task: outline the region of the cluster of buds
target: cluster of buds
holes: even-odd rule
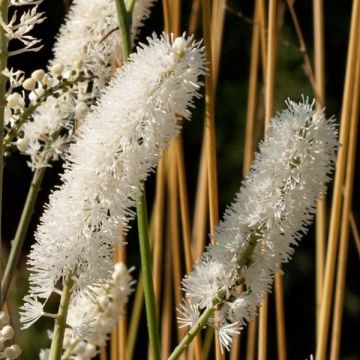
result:
[[[75,298],[70,307],[67,320],[69,326],[65,331],[63,347],[63,359],[74,359],[89,360],[93,358],[98,354],[99,346],[105,345],[108,336],[116,327],[119,319],[125,312],[124,306],[128,302],[128,298],[132,291],[133,280],[128,270],[124,264],[119,262],[115,264],[111,280],[105,285],[90,288],[86,297],[83,293],[79,298]],[[48,360],[49,356],[49,349],[44,349],[39,353],[40,360]]]
[[[10,155],[10,151],[16,147],[22,152],[26,152],[32,139],[35,135],[38,140],[37,126],[30,121],[36,113],[37,109],[45,100],[50,99],[54,100],[65,97],[70,98],[74,95],[79,84],[85,81],[91,81],[93,76],[89,72],[85,72],[81,61],[77,61],[70,67],[65,67],[60,63],[54,64],[47,73],[42,69],[37,69],[27,78],[22,77],[17,83],[17,87],[21,86],[22,92],[12,92],[6,97],[5,123],[5,128],[6,134],[4,139],[5,151],[5,155]],[[47,133],[43,133],[40,139],[43,144],[54,141],[54,133],[59,135],[60,127],[61,126],[70,131],[74,128],[73,120],[71,127],[68,122],[61,124],[56,128],[47,127]],[[57,104],[53,104],[55,108]]]
[[[4,359],[12,360],[13,359],[17,359],[21,354],[21,348],[16,344],[5,346],[5,343],[13,338],[15,333],[13,327],[9,323],[9,315],[4,311],[0,311],[0,328],[1,326],[0,335],[0,357]]]

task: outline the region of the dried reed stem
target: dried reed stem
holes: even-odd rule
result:
[[[192,3],[192,5],[190,17],[188,29],[188,32],[191,36],[191,34],[195,34],[198,24],[201,1],[199,0],[193,0]]]
[[[350,224],[352,232],[357,249],[360,258],[360,234],[357,227],[353,212],[351,212],[350,215]]]
[[[324,21],[323,0],[314,0],[313,5],[314,42],[314,54],[315,86],[317,97],[316,105],[318,109],[325,107],[325,65],[324,42]],[[325,196],[317,201],[316,224],[316,325],[319,321],[323,283],[325,260],[326,234],[326,198]]]
[[[326,260],[324,280],[324,288],[322,296],[319,329],[319,335],[316,353],[316,360],[326,360],[326,351],[328,339],[328,333],[331,303],[332,302],[333,286],[336,260],[338,248],[338,239],[340,222],[342,199],[342,194],[345,172],[345,166],[347,154],[349,131],[349,120],[351,117],[353,93],[353,81],[355,74],[356,60],[358,41],[358,31],[360,11],[360,1],[354,0],[353,5],[348,54],[345,81],[342,111],[341,116],[339,142],[343,145],[339,148],[337,161],[330,221],[330,229]]]
[[[341,333],[343,310],[345,292],[346,274],[347,259],[349,236],[349,218],[351,210],[354,179],[355,172],[357,143],[360,99],[360,47],[358,47],[357,56],[357,66],[355,80],[355,86],[353,99],[351,123],[350,128],[349,146],[346,164],[346,179],[344,189],[344,201],[341,220],[342,218],[340,237],[339,256],[338,260],[335,300],[333,315],[333,322],[330,355],[330,360],[336,360],[340,358],[340,349]],[[360,26],[358,29],[358,38],[360,35]]]
[[[107,359],[106,347],[105,346],[101,346],[100,349],[100,360],[107,360]]]
[[[248,328],[247,338],[246,351],[246,360],[255,360],[256,338],[257,322],[257,318],[253,318],[249,323],[247,328]]]
[[[266,64],[265,87],[265,131],[267,128],[273,113],[274,91],[276,57],[276,49],[277,43],[276,39],[277,35],[277,0],[270,0],[269,3],[268,36],[267,45],[267,60]],[[267,321],[268,311],[267,296],[266,296],[259,312],[259,328],[258,351],[258,360],[265,360],[267,356]],[[278,286],[275,277],[275,287]],[[277,330],[279,325],[277,324]],[[279,340],[279,333],[278,338]]]
[[[127,313],[125,310],[124,313],[118,322],[117,338],[118,342],[117,347],[118,356],[117,360],[125,360],[126,358],[126,354],[127,332]],[[117,257],[117,261],[121,262],[126,263],[126,247],[122,247],[117,249],[116,253]]]

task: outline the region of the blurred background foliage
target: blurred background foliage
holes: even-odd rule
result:
[[[253,2],[228,0],[218,86],[217,91],[216,118],[220,213],[232,200],[239,188],[242,175],[242,165],[246,115],[246,109],[252,27]],[[303,239],[292,261],[284,266],[286,324],[289,359],[304,359],[315,351],[315,281],[313,227],[307,237]],[[350,18],[351,1],[325,0],[326,77],[326,112],[328,116],[340,117]],[[298,101],[302,95],[313,97],[312,89],[302,67],[303,59],[289,13],[284,11],[278,42],[275,95],[275,110],[280,111],[284,106],[284,100],[289,97]],[[32,175],[26,164],[27,158],[18,154],[14,154],[6,163],[4,186],[3,238],[7,251],[16,228]],[[360,344],[359,339],[360,317],[359,256],[351,236],[349,256],[342,339],[342,359],[349,360],[360,359]],[[45,0],[41,7],[48,19],[36,28],[37,36],[43,39],[44,48],[39,53],[28,53],[10,59],[10,67],[24,70],[28,74],[38,68],[45,67],[52,55],[52,45],[59,27],[63,21],[70,1],[60,0]],[[10,307],[15,324],[19,328],[17,310],[27,287],[25,262],[43,206],[50,192],[59,181],[58,174],[61,170],[61,163],[56,163],[47,171],[25,246],[21,264],[12,285]],[[184,143],[191,209],[194,202],[203,128],[203,105],[201,99],[197,104],[192,121],[184,125]],[[29,330],[19,333],[19,343],[24,348],[23,359],[38,359],[39,348],[48,347],[48,338],[43,328],[51,329],[51,324],[47,325],[45,320],[41,320]],[[312,59],[312,2],[307,0],[296,0],[295,7],[305,39],[310,58]],[[140,41],[154,31],[161,33],[163,26],[161,2],[159,0],[141,33]],[[354,215],[360,225],[360,190],[356,183],[360,180],[358,156],[353,200]],[[137,251],[136,233],[130,233],[128,265],[140,267]],[[191,7],[191,1],[183,0],[182,28],[185,32]],[[269,359],[275,359],[276,349],[275,331],[269,331]],[[271,310],[268,329],[274,329],[274,316]],[[260,124],[256,130],[258,141],[262,138],[263,130]],[[258,108],[259,125],[264,109]],[[153,177],[147,186],[151,195]],[[144,356],[138,348],[136,358]],[[201,28],[194,37],[201,38]],[[143,317],[143,329],[145,337],[146,325]],[[270,308],[273,309],[273,300],[270,296]]]

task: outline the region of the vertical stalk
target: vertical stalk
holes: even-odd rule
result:
[[[9,287],[19,259],[20,255],[30,222],[34,209],[36,202],[37,197],[41,187],[42,181],[46,170],[45,166],[41,168],[36,170],[34,174],[26,200],[19,223],[17,229],[14,240],[13,239],[8,261],[5,269],[4,276],[2,280],[1,289],[1,301],[2,305],[5,302]]]
[[[115,0],[116,7],[119,23],[120,35],[122,42],[123,61],[126,62],[129,56],[131,50],[130,27],[130,23],[129,18],[130,20],[131,13],[128,13],[125,6],[124,0]]]
[[[73,286],[72,274],[68,274],[64,281],[63,291],[62,292],[60,304],[57,316],[55,321],[55,325],[53,337],[50,350],[49,360],[61,360],[62,351],[64,336],[66,325],[66,320],[70,301],[71,295],[72,286]]]
[[[3,158],[4,150],[3,146],[4,124],[5,99],[6,83],[6,78],[1,72],[5,69],[7,65],[8,49],[8,41],[6,36],[5,31],[1,25],[0,27],[0,279],[2,279],[2,255],[2,221],[1,223],[2,215],[2,201],[3,179],[3,169],[4,165]],[[8,12],[8,0],[0,0],[0,15],[3,22],[7,24]],[[0,309],[1,309],[3,304],[2,300],[1,300]],[[3,298],[1,294],[1,299]]]
[[[330,310],[332,301],[335,266],[338,248],[338,241],[342,203],[342,199],[348,143],[350,120],[351,116],[354,87],[353,81],[355,76],[356,60],[358,41],[358,33],[360,10],[360,1],[354,0],[353,4],[349,44],[348,51],[343,100],[340,125],[339,141],[342,145],[338,151],[331,212],[330,219],[330,225],[328,245],[327,249],[323,291],[322,295],[318,335],[319,333],[316,352],[316,360],[325,360],[328,340],[328,335],[330,316]]]
[[[340,349],[343,309],[345,292],[346,274],[349,234],[349,221],[352,205],[353,189],[355,172],[357,143],[359,116],[360,86],[360,47],[358,47],[357,65],[355,81],[355,87],[353,99],[353,110],[351,120],[349,146],[346,165],[346,179],[344,189],[344,203],[342,213],[342,219],[340,237],[339,256],[338,261],[335,297],[335,301],[333,313],[333,322],[330,355],[330,360],[336,360],[340,358]],[[357,33],[360,35],[360,28]]]
[[[315,81],[316,105],[318,109],[325,107],[325,66],[324,43],[324,17],[323,0],[313,0],[314,38],[314,73]],[[323,286],[323,282],[325,261],[326,231],[326,200],[325,196],[317,201],[316,226],[316,318],[317,338],[318,336],[318,327],[321,304],[321,298]]]
[[[152,350],[153,360],[161,360],[160,351],[160,346],[158,326],[154,291],[152,278],[151,261],[151,256],[148,226],[147,208],[146,201],[145,190],[138,203],[137,210],[138,228],[140,249],[141,263],[143,273],[143,277],[145,300],[146,310],[148,322],[148,326],[150,345]]]

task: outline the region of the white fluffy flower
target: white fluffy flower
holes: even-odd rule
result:
[[[219,335],[222,345],[228,349],[231,343],[231,337],[240,330],[241,326],[253,317],[266,292],[270,290],[274,274],[279,270],[279,265],[289,260],[293,252],[293,246],[297,244],[313,217],[317,198],[326,191],[324,183],[328,182],[334,159],[334,153],[337,145],[334,119],[326,120],[323,111],[313,109],[313,105],[307,100],[301,103],[287,102],[288,109],[277,115],[272,121],[268,134],[268,142],[260,144],[260,151],[256,156],[250,172],[234,202],[225,212],[224,220],[219,224],[215,235],[216,245],[208,247],[201,260],[192,273],[184,277],[183,284],[187,299],[200,310],[212,307],[214,299],[218,302],[215,322],[211,317],[209,323],[219,327]],[[195,313],[192,308],[190,316]]]
[[[202,48],[190,38],[186,40],[186,48],[180,53],[168,38],[163,36],[159,40],[154,34],[153,38],[148,38],[149,44],[138,48],[137,53],[131,55],[128,63],[118,72],[104,92],[97,105],[88,115],[79,131],[77,141],[71,145],[65,171],[62,177],[63,185],[51,194],[49,203],[42,217],[36,233],[36,241],[29,256],[30,276],[30,294],[47,300],[59,278],[71,273],[75,291],[86,289],[91,285],[100,283],[108,278],[111,269],[113,246],[119,243],[119,234],[128,230],[130,220],[134,217],[134,208],[142,190],[142,183],[155,167],[160,157],[160,153],[179,132],[177,115],[189,119],[194,97],[199,97],[200,84],[198,77],[205,73],[205,62]]]
[[[66,358],[89,360],[96,356],[98,352],[99,346],[104,345],[110,333],[116,328],[118,321],[125,312],[124,306],[128,302],[128,298],[132,291],[133,280],[129,272],[124,264],[119,262],[114,265],[112,277],[107,284],[89,288],[92,294],[91,298],[87,297],[82,294],[78,297],[74,297],[70,305],[67,320],[68,329],[66,329],[63,348],[63,355],[66,354]]]
[[[52,147],[45,144],[40,146],[46,138],[51,142],[51,135],[60,131],[65,127],[74,129],[76,122],[81,122],[100,93],[101,89],[107,84],[119,65],[121,56],[121,40],[118,27],[118,19],[114,0],[75,0],[71,7],[65,23],[61,28],[56,42],[54,46],[54,60],[50,63],[50,68],[58,67],[60,64],[65,67],[62,72],[63,75],[77,63],[81,65],[81,71],[96,75],[92,80],[80,83],[72,89],[70,96],[66,94],[57,98],[50,98],[36,110],[33,122],[28,122],[23,128],[29,140],[29,146],[26,152],[31,158],[32,168],[40,167],[48,164],[49,160],[56,160],[58,153],[54,152]],[[143,22],[150,14],[150,8],[156,0],[138,0],[135,4],[132,19],[132,26],[133,40]],[[64,148],[72,138],[73,132],[72,130],[60,139]],[[39,155],[39,149],[45,154]]]

